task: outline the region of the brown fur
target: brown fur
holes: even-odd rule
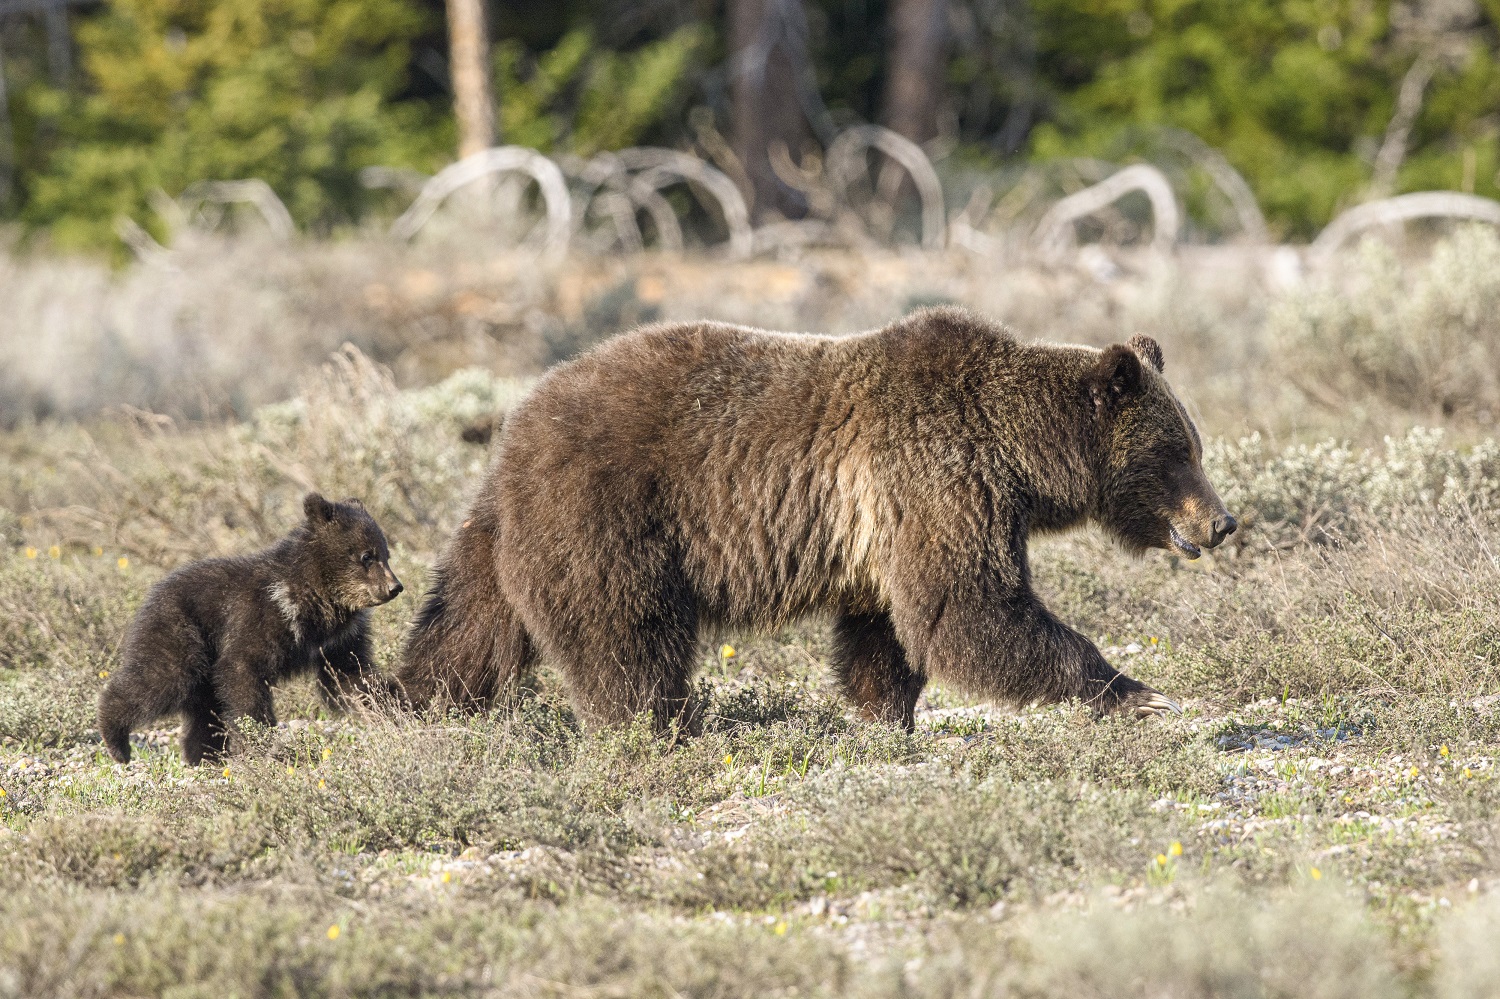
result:
[[[275,724],[271,686],[300,671],[317,670],[323,696],[330,705],[339,705],[347,694],[374,692],[367,609],[398,596],[403,587],[389,568],[389,554],[384,534],[357,499],[333,504],[314,492],[304,499],[305,521],[274,546],[248,556],[200,560],[178,569],[153,586],[128,630],[117,666],[99,700],[98,723],[108,752],[118,762],[130,761],[130,730],[172,712],[183,715],[182,750],[189,765],[224,754],[234,722],[244,716],[266,725]]]
[[[1089,640],[1056,620],[1031,592],[1027,536],[1097,521],[1133,551],[1172,546],[1190,556],[1221,541],[1235,526],[1202,471],[1199,436],[1162,376],[1160,348],[1146,336],[1106,349],[1017,343],[1004,328],[960,309],[920,311],[877,332],[843,338],[771,333],[712,323],[649,326],[618,337],[550,373],[506,421],[497,457],[468,517],[439,563],[438,578],[409,639],[400,680],[416,705],[445,695],[476,707],[499,699],[539,655],[560,667],[585,718],[609,724],[651,709],[660,724],[693,723],[690,684],[701,625],[768,630],[809,614],[834,615],[839,681],[867,716],[911,727],[916,699],[930,676],[983,696],[1022,703],[1082,698],[1101,710],[1162,711],[1176,705],[1112,668]]]

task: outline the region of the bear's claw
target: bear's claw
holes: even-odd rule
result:
[[[1152,691],[1130,706],[1133,714],[1140,718],[1170,714],[1181,715],[1183,711],[1182,707],[1175,701],[1158,692]]]

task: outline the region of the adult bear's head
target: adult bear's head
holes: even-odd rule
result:
[[[1151,338],[1137,333],[1127,344],[1105,348],[1086,377],[1086,389],[1102,446],[1096,519],[1133,551],[1155,548],[1174,550],[1189,558],[1198,558],[1202,549],[1217,547],[1238,526],[1202,470],[1202,443],[1193,422],[1162,376],[1163,358],[1160,346]]]

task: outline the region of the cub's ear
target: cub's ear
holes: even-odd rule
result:
[[[334,519],[335,513],[334,506],[319,493],[314,492],[306,495],[303,504],[304,512],[307,520],[311,523],[328,522]]]
[[[1116,343],[1103,350],[1095,367],[1088,377],[1087,382],[1091,398],[1098,413],[1113,409],[1140,391],[1144,374],[1140,357],[1131,349]]]
[[[351,506],[361,510],[365,509],[360,498],[354,497],[350,497],[340,501],[345,505]]]
[[[1141,333],[1136,333],[1127,341],[1127,345],[1140,357],[1149,363],[1159,372],[1164,371],[1164,359],[1162,350],[1158,343],[1151,337]]]

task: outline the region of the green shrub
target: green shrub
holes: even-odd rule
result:
[[[1491,227],[1464,227],[1437,244],[1429,259],[1414,266],[1380,240],[1364,240],[1343,273],[1319,281],[1274,305],[1268,319],[1268,336],[1287,376],[1314,401],[1348,412],[1367,408],[1372,398],[1427,421],[1439,422],[1454,415],[1490,425],[1500,418],[1500,238]]]
[[[1226,503],[1249,529],[1237,539],[1241,544],[1283,547],[1307,541],[1322,542],[1367,529],[1371,522],[1398,523],[1408,515],[1493,514],[1500,511],[1500,445],[1490,438],[1466,451],[1445,447],[1442,430],[1415,428],[1402,439],[1386,438],[1382,453],[1334,441],[1291,446],[1275,454],[1258,433],[1234,442],[1210,441],[1205,449],[1204,465]]]

